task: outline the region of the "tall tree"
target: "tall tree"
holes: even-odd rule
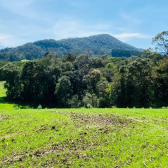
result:
[[[164,52],[166,56],[167,55],[168,57],[168,31],[164,31],[160,33],[152,39],[152,41],[155,45],[156,43],[156,45],[160,51]]]
[[[63,76],[57,81],[60,83],[57,83],[55,91],[55,93],[57,97],[59,107],[67,107],[69,106],[69,102],[72,96],[72,92],[73,94],[70,80],[67,76]]]

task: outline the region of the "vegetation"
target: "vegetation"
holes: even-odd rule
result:
[[[4,168],[9,167],[138,167],[166,167],[168,163],[167,154],[167,143],[168,137],[167,133],[168,121],[168,109],[119,109],[115,108],[107,109],[85,109],[87,108],[76,109],[20,109],[15,106],[12,109],[10,104],[4,104],[0,101],[0,167]],[[1,89],[0,96],[4,96],[5,90]]]
[[[167,78],[168,74],[168,59],[166,51],[164,56],[149,49],[144,51],[141,58],[133,56],[126,59],[122,58],[101,56],[97,57],[89,57],[89,54],[76,55],[71,53],[66,54],[62,58],[58,58],[56,52],[47,52],[44,59],[34,61],[4,62],[0,63],[0,78],[6,82],[0,81],[0,167],[4,168],[9,167],[116,167],[167,167],[168,163],[167,154],[167,145],[168,137],[167,133],[168,123],[168,83]],[[72,107],[61,109],[47,109],[47,107]],[[162,109],[152,109],[152,107],[162,107]],[[155,40],[160,40],[160,34]],[[148,109],[142,108],[135,107],[148,107]],[[31,108],[33,104],[36,109]],[[128,107],[126,108],[115,108],[117,107]],[[102,107],[112,107],[110,108],[100,108]]]
[[[6,89],[4,89],[4,82],[1,81],[0,84],[0,110],[6,110],[21,109],[29,109],[34,107],[29,105],[22,103],[18,103],[11,101],[9,101],[6,97]]]
[[[95,55],[93,56],[104,55],[111,55],[112,48],[113,49],[117,49],[122,50],[122,53],[127,53],[129,52],[131,55],[140,56],[142,50],[122,42],[115,38],[111,36],[106,34],[101,34],[103,35],[99,35],[82,38],[73,38],[61,40],[56,41],[51,39],[49,40],[45,40],[37,41],[33,43],[28,43],[24,45],[14,48],[8,48],[1,50],[0,51],[0,60],[13,61],[18,61],[26,59],[27,60],[39,59],[43,58],[44,54],[47,52],[53,51],[57,53],[57,57],[61,57],[66,54],[70,52],[76,54],[76,55],[83,54],[87,54],[90,56]],[[119,55],[117,56],[127,57],[127,55],[125,54],[123,55]]]
[[[159,49],[160,52],[164,52],[166,56],[167,54],[168,56],[168,31],[164,31],[158,34],[158,35],[153,38],[152,42],[157,45],[156,49]]]
[[[142,53],[143,52],[135,51],[120,49],[112,49],[112,51],[111,55],[114,57],[129,57],[134,56],[141,57]]]
[[[163,56],[155,52],[151,52],[148,50],[143,52],[143,58],[131,57],[126,59],[102,56],[96,57],[88,57],[88,55],[77,55],[69,53],[61,58],[57,58],[55,52],[49,52],[45,54],[46,58],[40,60],[9,63],[4,65],[0,69],[1,78],[6,81],[4,85],[7,90],[7,96],[8,100],[17,101],[24,103],[34,103],[36,106],[40,104],[44,107],[90,107],[100,107],[100,108],[116,106],[117,107],[158,107],[167,106],[168,102],[168,87],[167,74],[168,60],[167,56]]]

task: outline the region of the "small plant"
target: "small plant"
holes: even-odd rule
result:
[[[94,107],[90,104],[87,104],[87,108],[92,108]]]
[[[116,106],[112,106],[112,108],[118,108]]]
[[[83,106],[79,108],[84,109],[87,107]]]
[[[162,109],[168,109],[168,107],[163,106]]]
[[[42,105],[40,105],[42,104],[38,105],[37,109],[42,109]]]
[[[14,106],[14,108],[15,110],[20,109],[18,106]]]

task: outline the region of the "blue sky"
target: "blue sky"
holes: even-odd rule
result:
[[[168,0],[162,0],[161,1],[155,0],[106,0],[0,0],[0,48],[13,47],[29,42],[45,39],[53,39],[57,40],[66,38],[77,37],[82,37],[99,34],[109,34],[117,38],[122,41],[137,47],[146,49],[150,47],[155,47],[151,45],[152,37],[156,36],[160,32],[168,30],[168,20],[167,16],[168,6]]]

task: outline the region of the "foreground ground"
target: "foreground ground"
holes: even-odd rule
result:
[[[5,103],[3,98],[0,98],[0,167],[82,167],[95,167],[99,168],[106,167],[113,167],[117,168],[122,167],[131,167],[135,168],[142,167],[168,167],[168,109],[118,109],[114,108],[108,109],[19,109],[13,104]],[[0,92],[1,97],[6,96],[4,91],[1,87]]]

